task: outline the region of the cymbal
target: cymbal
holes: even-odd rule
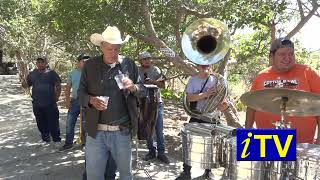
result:
[[[271,89],[266,89],[253,91],[245,93],[240,97],[241,102],[249,107],[259,111],[272,113],[281,115],[281,104],[283,103],[282,98],[287,98],[286,107],[286,111],[285,116],[320,116],[320,95],[318,94],[308,92],[299,90],[288,89],[278,88],[269,88]]]

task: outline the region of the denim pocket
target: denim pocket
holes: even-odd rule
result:
[[[130,133],[129,129],[125,128],[127,129],[124,129],[119,132],[121,134],[119,135],[125,136],[129,136]]]

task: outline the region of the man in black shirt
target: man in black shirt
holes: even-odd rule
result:
[[[40,57],[36,60],[36,67],[38,68],[29,73],[26,80],[23,84],[24,87],[32,86],[32,100],[33,110],[36,120],[38,128],[41,134],[42,140],[47,143],[51,141],[50,136],[51,134],[52,139],[55,143],[57,147],[60,146],[61,138],[60,139],[59,116],[59,112],[56,101],[57,102],[61,93],[61,80],[58,74],[53,70],[46,68],[48,63],[46,58]]]

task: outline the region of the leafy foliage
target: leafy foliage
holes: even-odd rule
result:
[[[161,91],[161,96],[162,98],[167,99],[180,100],[182,97],[183,93],[181,92],[178,93],[170,89],[164,89],[162,90]]]
[[[248,85],[257,72],[268,66],[268,50],[272,25],[276,24],[280,25],[296,16],[288,12],[288,7],[292,6],[288,0],[228,0],[224,1],[212,0],[154,0],[150,1],[142,0],[76,0],[44,0],[3,0],[0,9],[0,47],[8,54],[15,56],[17,51],[21,51],[28,62],[39,55],[46,55],[50,58],[52,66],[61,69],[61,73],[68,71],[71,66],[70,61],[83,51],[93,55],[99,54],[99,48],[92,45],[89,41],[90,34],[101,33],[107,25],[115,25],[122,31],[124,35],[129,34],[133,36],[132,40],[122,47],[122,53],[137,60],[138,53],[144,50],[148,50],[161,60],[155,63],[163,69],[168,77],[183,73],[183,69],[174,65],[155,48],[152,40],[148,42],[140,37],[150,38],[153,36],[148,28],[154,29],[155,35],[183,59],[185,58],[181,50],[180,38],[187,26],[195,20],[202,17],[211,17],[225,22],[228,26],[232,35],[233,43],[231,58],[236,60],[236,65],[230,64],[228,70],[230,83],[235,83],[244,80]],[[306,52],[299,52],[298,59],[305,62],[310,58]],[[147,9],[151,17],[150,25],[143,7],[145,2],[149,2]],[[243,35],[243,29],[251,29],[252,33]],[[312,62],[314,67],[319,68],[318,63]],[[282,28],[277,32],[285,32]],[[61,62],[69,62],[66,66]]]

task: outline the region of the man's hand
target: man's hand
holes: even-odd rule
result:
[[[69,111],[70,107],[70,99],[66,99],[65,102],[65,106]]]
[[[124,78],[123,81],[124,89],[128,89],[130,92],[134,92],[136,90],[133,82],[130,78]]]
[[[228,109],[229,105],[227,101],[224,100],[224,101],[219,104],[217,108],[219,109],[217,110],[220,110],[222,112]]]
[[[207,92],[205,92],[205,97],[208,98],[216,94],[217,92],[215,87],[211,87],[213,88],[209,88]]]
[[[315,142],[315,144],[316,144],[320,145],[320,138],[317,138]]]
[[[27,88],[28,86],[27,82],[24,78],[22,81],[22,86],[23,88]]]
[[[102,100],[97,97],[90,97],[89,103],[95,108],[100,111],[106,110],[107,108],[107,104],[105,104],[103,100]]]
[[[149,79],[148,79],[144,81],[144,84],[152,84],[156,85],[156,81]]]

